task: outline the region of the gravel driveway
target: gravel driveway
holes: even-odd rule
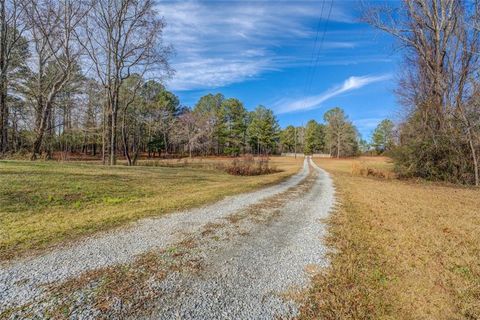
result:
[[[308,285],[308,272],[325,265],[325,248],[320,241],[324,234],[324,227],[321,220],[327,216],[334,203],[334,188],[328,173],[316,166],[310,159],[306,159],[302,170],[296,175],[277,185],[253,192],[227,198],[215,204],[158,218],[141,220],[127,228],[99,235],[37,257],[15,261],[0,268],[0,317],[41,317],[52,311],[52,305],[62,302],[65,318],[123,318],[127,316],[134,318],[175,319],[260,319],[287,318],[295,316],[297,312],[297,304],[292,297]],[[89,302],[88,298],[98,292],[99,281],[92,281],[69,295],[69,306],[65,307],[65,298],[57,293],[52,301],[50,286],[77,279],[90,271],[134,263],[139,255],[164,249],[185,242],[186,238],[193,244],[180,255],[171,254],[173,258],[181,262],[176,265],[191,265],[194,260],[196,268],[171,267],[161,278],[149,278],[148,286],[142,286],[141,305],[124,303],[115,297],[107,297],[108,304],[114,306],[108,313]],[[139,293],[129,293],[133,296]]]

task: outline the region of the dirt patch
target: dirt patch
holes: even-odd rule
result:
[[[223,227],[225,225],[221,223],[207,223],[204,227],[202,232],[201,233],[202,236],[207,236],[215,233],[216,230]]]

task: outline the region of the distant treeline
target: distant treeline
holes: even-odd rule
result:
[[[333,156],[350,156],[358,154],[360,150],[360,143],[356,129],[349,120],[342,109],[335,108],[325,113],[323,125],[312,119],[303,127],[289,126],[281,130],[273,111],[263,106],[258,106],[252,111],[248,111],[240,100],[235,98],[226,98],[221,94],[206,94],[191,108],[182,106],[177,96],[168,90],[160,83],[154,80],[145,81],[137,75],[133,75],[121,84],[119,98],[120,112],[117,134],[120,138],[116,143],[119,156],[124,157],[133,165],[142,153],[150,157],[168,156],[217,155],[238,156],[245,153],[269,155],[284,152],[329,153]],[[61,93],[53,106],[44,141],[39,152],[47,159],[55,153],[65,154],[80,153],[100,157],[109,157],[102,151],[106,133],[104,99],[102,86],[93,79],[81,78],[67,91]],[[31,126],[36,117],[32,117],[33,110],[28,103],[23,103],[21,108],[15,109],[8,126],[9,133],[8,148],[10,153],[30,153],[33,147],[35,133]]]

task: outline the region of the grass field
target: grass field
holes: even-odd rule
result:
[[[283,171],[273,174],[253,177],[231,176],[210,166],[198,165],[205,161],[195,161],[196,165],[182,161],[173,162],[166,166],[141,166],[135,167],[117,166],[112,168],[94,164],[44,162],[0,161],[0,260],[7,260],[37,250],[41,250],[64,241],[119,226],[143,217],[154,216],[201,205],[218,200],[226,196],[247,191],[280,181],[298,171],[304,159],[280,158],[272,157],[272,164]]]
[[[316,163],[333,174],[338,196],[341,204],[328,221],[329,231],[328,244],[334,249],[330,256],[332,264],[326,271],[314,278],[314,285],[309,293],[301,318],[306,319],[480,319],[480,190],[416,181],[403,181],[360,176],[357,169],[360,165],[390,172],[392,165],[386,158],[366,158],[359,160],[316,159]]]

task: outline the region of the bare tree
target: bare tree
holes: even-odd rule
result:
[[[330,152],[330,154],[336,156],[336,158],[355,155],[358,151],[358,140],[357,142],[358,135],[356,129],[348,119],[343,110],[337,107],[327,111],[324,115],[324,119],[326,122],[326,136]]]
[[[407,122],[403,127],[403,142],[416,140],[410,149],[412,155],[404,158],[411,162],[408,166],[421,175],[445,176],[445,172],[451,172],[463,180],[463,171],[471,167],[473,180],[476,185],[480,185],[478,157],[479,149],[478,133],[467,115],[466,107],[478,82],[479,43],[480,33],[471,23],[479,20],[479,1],[471,2],[452,0],[404,0],[400,8],[390,4],[383,6],[370,6],[365,8],[364,20],[373,26],[394,36],[398,40],[405,52],[405,72],[401,78],[398,91],[402,102],[408,106]],[[468,163],[462,164],[465,158],[470,159]],[[465,148],[470,155],[465,157],[464,152]]]
[[[34,54],[32,64],[35,68],[31,85],[27,90],[34,101],[35,107],[35,136],[33,144],[31,159],[36,159],[41,150],[42,145],[47,128],[51,122],[54,103],[57,96],[68,83],[77,70],[81,51],[75,40],[74,34],[85,15],[86,9],[85,5],[82,1],[66,0],[60,1],[46,0],[28,2],[25,6],[25,11],[29,26],[29,35]]]
[[[139,144],[143,130],[144,123],[142,113],[142,102],[138,93],[139,90],[143,84],[143,79],[137,75],[133,75],[124,81],[120,89],[119,102],[121,109],[121,115],[122,119],[121,128],[124,151],[124,154],[127,160],[127,164],[130,166],[135,165],[140,151]],[[133,160],[129,150],[131,149],[133,153]],[[131,137],[133,139],[129,139],[129,130]]]
[[[193,153],[204,148],[208,148],[211,134],[213,135],[214,127],[207,117],[203,114],[189,110],[180,115],[178,118],[178,122],[175,128],[174,140],[178,143],[183,143],[188,151],[189,157],[193,157]]]
[[[90,79],[85,82],[84,88],[86,95],[85,100],[85,105],[86,105],[83,123],[83,136],[82,151],[86,154],[90,151],[91,155],[96,156],[97,148],[97,138],[99,131],[99,125],[98,116],[101,111],[102,100],[103,96],[103,92],[101,86],[95,81]]]
[[[106,104],[104,108],[104,120],[105,124],[103,150],[103,160],[111,165],[116,164],[117,128],[117,121],[119,109],[119,96],[120,88],[124,80],[130,77],[133,72],[143,76],[146,72],[158,67],[163,71],[170,71],[167,60],[171,48],[162,45],[161,36],[165,23],[154,10],[154,2],[150,0],[94,0],[93,7],[85,24],[85,28],[80,36],[84,38],[82,42],[93,64],[97,77],[105,88]]]

